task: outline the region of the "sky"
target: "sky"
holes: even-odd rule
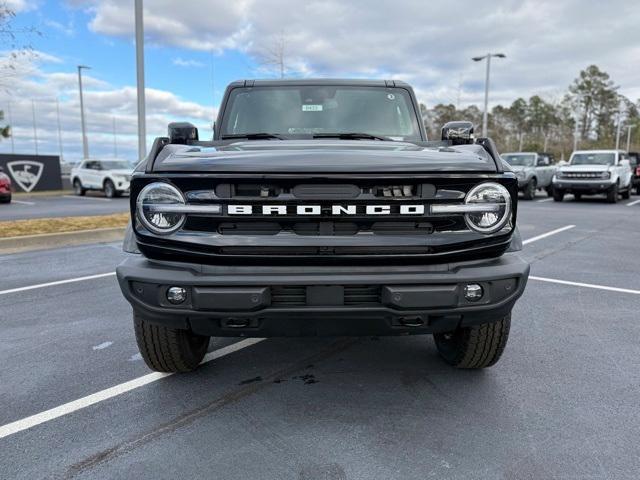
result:
[[[537,94],[550,101],[558,101],[581,70],[594,63],[610,74],[620,92],[636,102],[640,97],[640,4],[635,0],[478,1],[368,0],[187,0],[146,0],[144,10],[146,95],[148,148],[155,136],[164,135],[169,121],[190,121],[199,127],[201,139],[211,137],[211,126],[226,84],[237,79],[279,77],[279,70],[264,59],[282,43],[287,77],[320,77],[401,79],[413,85],[420,101],[431,107],[438,103],[483,105],[485,64],[470,59],[488,52],[506,54],[506,58],[492,60],[490,105],[509,104],[517,98]],[[64,160],[77,161],[82,155],[77,65],[91,66],[83,72],[84,100],[90,156],[96,158],[116,157],[137,161],[136,83],[133,0],[0,0],[15,12],[14,28],[34,27],[38,32],[17,39],[32,46],[33,53],[12,58],[12,47],[5,37],[0,45],[0,107],[13,125],[14,140],[0,140],[0,153],[35,153],[34,110],[39,154],[60,154],[61,142]],[[57,107],[60,113],[61,141],[59,141]]]

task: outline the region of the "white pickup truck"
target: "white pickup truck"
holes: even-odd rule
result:
[[[108,198],[112,198],[128,192],[133,168],[128,162],[120,160],[84,160],[71,170],[70,178],[75,194],[81,196],[85,194],[87,190],[96,190],[103,191]]]
[[[618,150],[586,150],[573,152],[568,165],[560,167],[553,178],[553,196],[555,201],[562,201],[565,193],[572,193],[577,201],[582,195],[605,194],[609,203],[617,203],[619,194],[624,199],[629,199],[632,187],[632,173],[628,153]]]

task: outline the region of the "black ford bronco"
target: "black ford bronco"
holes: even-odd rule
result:
[[[413,90],[402,81],[318,80],[239,81],[227,86],[211,141],[199,141],[197,128],[187,123],[169,124],[169,136],[157,138],[147,158],[137,166],[131,182],[131,222],[124,249],[133,254],[116,269],[121,289],[131,305],[139,350],[150,369],[168,372],[195,370],[207,351],[210,336],[268,337],[272,336],[433,334],[437,348],[446,363],[463,368],[490,367],[500,358],[508,338],[512,307],[525,288],[530,267],[517,253],[523,247],[516,225],[518,182],[489,138],[474,138],[470,122],[451,122],[443,127],[441,141],[428,141]]]

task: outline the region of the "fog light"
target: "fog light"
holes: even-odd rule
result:
[[[483,289],[481,285],[477,284],[467,284],[464,288],[464,296],[466,300],[471,301],[477,301],[481,299],[483,295]]]
[[[187,296],[186,288],[180,287],[170,287],[167,291],[166,297],[169,302],[173,304],[179,304],[185,301]]]

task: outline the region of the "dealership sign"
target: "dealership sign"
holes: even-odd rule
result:
[[[15,191],[29,192],[47,190],[60,190],[62,187],[59,156],[38,155],[0,154],[0,166],[4,167],[4,172],[10,176]]]
[[[32,161],[15,161],[7,163],[8,170],[14,180],[24,191],[29,192],[33,190],[37,185],[42,175],[45,166],[40,162]]]

